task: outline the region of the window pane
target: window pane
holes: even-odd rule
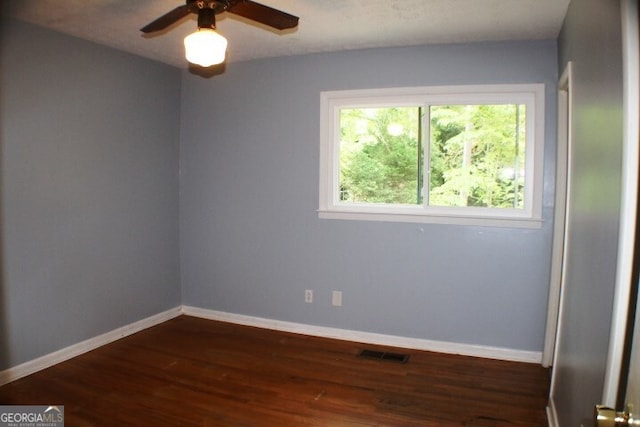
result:
[[[421,132],[421,107],[395,107],[391,108],[340,108],[340,142],[339,153],[340,171],[339,175],[340,201],[346,203],[422,204],[421,194],[423,167],[422,163]]]
[[[521,210],[524,206],[525,146],[526,142],[525,127],[525,105],[510,104],[506,105],[451,105],[430,107],[430,155],[429,206],[466,206],[500,208],[517,208]]]

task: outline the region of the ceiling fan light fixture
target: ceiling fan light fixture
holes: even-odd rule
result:
[[[227,40],[215,31],[215,15],[224,12],[228,12],[271,27],[278,30],[283,30],[296,27],[299,21],[298,17],[250,0],[186,0],[185,4],[177,7],[143,27],[141,31],[146,34],[164,30],[192,13],[198,15],[198,30],[184,38],[187,62],[204,67],[208,67],[225,62]]]
[[[227,40],[221,35],[211,28],[199,28],[196,32],[190,34],[184,39],[186,58],[188,62],[204,67],[208,67],[214,65],[224,62],[227,45]]]

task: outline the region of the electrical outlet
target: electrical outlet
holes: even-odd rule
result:
[[[336,291],[334,290],[332,294],[332,305],[335,306],[342,306],[342,291]]]
[[[308,303],[313,303],[313,290],[305,290],[305,302]]]

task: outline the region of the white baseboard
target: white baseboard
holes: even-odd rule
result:
[[[180,306],[70,346],[0,372],[0,386],[24,377],[135,333],[159,324],[183,314],[196,317],[299,334],[371,344],[478,357],[539,364],[542,360],[542,353],[493,347],[445,342],[364,332],[296,323],[236,314],[188,306]]]
[[[24,363],[0,372],[0,386],[24,377],[97,348],[135,333],[159,324],[183,314],[180,306],[166,311],[92,338]]]
[[[559,427],[559,423],[558,421],[556,409],[553,397],[551,396],[550,395],[548,405],[546,408],[546,412],[547,416],[548,424],[549,427]]]
[[[542,352],[536,352],[493,347],[436,341],[341,329],[303,324],[275,320],[223,312],[188,306],[182,306],[182,312],[186,315],[208,319],[287,332],[372,344],[436,352],[502,360],[541,364],[542,360]]]

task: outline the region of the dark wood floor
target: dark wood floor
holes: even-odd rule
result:
[[[378,350],[408,353],[411,359],[405,364],[383,360],[371,360],[358,357],[360,350],[373,346],[265,330],[182,316],[7,385],[0,387],[0,404],[64,404],[66,426],[263,426],[267,427],[306,426],[546,426],[545,410],[549,372],[538,365],[491,360],[418,351],[374,347]]]

